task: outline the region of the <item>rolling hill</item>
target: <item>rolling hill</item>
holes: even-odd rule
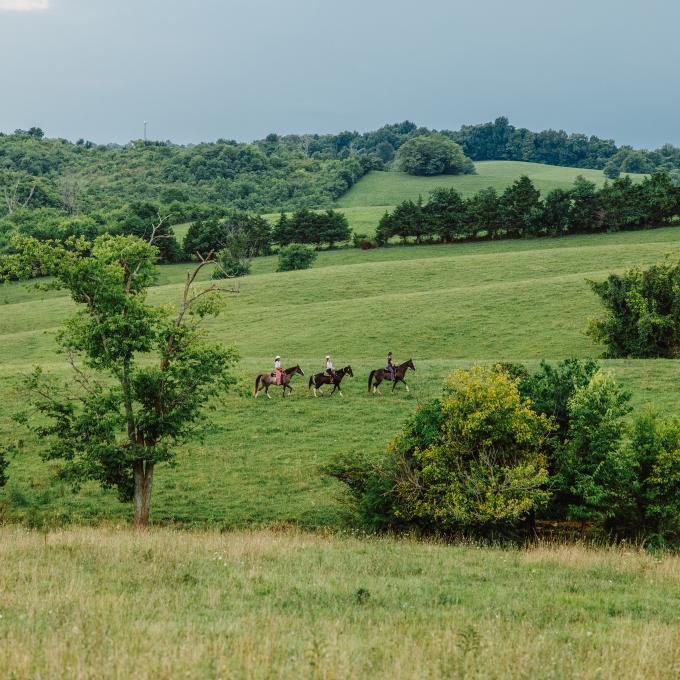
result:
[[[452,176],[418,177],[395,171],[372,171],[359,180],[349,191],[336,201],[333,207],[343,212],[347,217],[350,225],[355,233],[372,235],[385,211],[408,199],[416,201],[419,197],[426,201],[430,192],[439,187],[454,187],[465,197],[471,196],[483,188],[492,187],[500,193],[522,175],[527,175],[544,197],[553,188],[570,188],[576,178],[580,175],[600,186],[607,180],[602,171],[578,168],[564,167],[517,161],[481,161],[474,164],[478,174]],[[273,223],[278,217],[277,212],[265,216]],[[630,174],[634,181],[641,181],[644,175]]]
[[[210,327],[215,337],[240,349],[242,359],[236,370],[238,385],[216,409],[205,442],[185,447],[176,468],[158,470],[155,482],[154,520],[189,525],[250,526],[282,521],[309,527],[344,524],[348,516],[339,485],[321,475],[318,468],[334,453],[351,450],[380,450],[421,401],[438,393],[442,379],[453,367],[500,360],[523,361],[533,366],[541,359],[596,356],[601,352],[583,333],[587,318],[598,311],[597,301],[585,284],[585,278],[602,279],[612,270],[654,261],[680,249],[680,228],[605,235],[445,246],[395,247],[370,251],[349,250],[321,253],[313,269],[276,275],[274,257],[255,260],[253,274],[239,281],[240,292],[229,299],[228,312]],[[18,389],[19,377],[37,363],[65,376],[65,358],[55,354],[54,334],[74,305],[62,294],[37,292],[20,285],[7,285],[0,292],[0,386],[7,401],[0,420],[0,435],[16,427],[10,418],[25,398]],[[129,508],[91,484],[75,495],[51,477],[55,467],[41,462],[29,441],[26,454],[10,463],[10,483],[0,494],[5,517],[24,518],[38,499],[56,513],[77,522],[129,517]],[[351,364],[357,377],[343,387],[345,398],[310,398],[305,379],[296,378],[293,398],[252,399],[254,374],[269,369],[277,352],[288,366],[299,362],[307,374],[322,370],[324,354],[332,353],[337,366]],[[670,413],[679,408],[675,361],[604,361],[633,392],[636,405],[652,404]],[[409,375],[410,396],[402,390],[376,398],[367,393],[367,372],[382,365],[388,349],[400,360],[413,356],[418,372]],[[177,301],[186,265],[163,266],[151,299],[170,303]]]

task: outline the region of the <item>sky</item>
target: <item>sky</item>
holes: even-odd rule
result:
[[[428,127],[452,129],[506,115],[514,125],[536,130],[553,128],[596,135],[647,149],[669,142],[680,146],[680,39],[680,4],[675,0],[573,0],[568,3],[551,0],[333,0],[0,0],[0,132],[40,125],[49,136],[122,143],[141,137],[147,120],[149,138],[186,143],[224,138],[250,141],[271,133],[335,132],[346,129],[364,131],[407,119]]]

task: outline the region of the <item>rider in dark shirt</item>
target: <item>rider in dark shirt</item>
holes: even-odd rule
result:
[[[388,352],[387,356],[387,360],[386,371],[388,371],[390,375],[390,379],[394,381],[395,373],[395,368],[393,363],[393,359],[392,352]]]

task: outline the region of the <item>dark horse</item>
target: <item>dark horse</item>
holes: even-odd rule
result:
[[[405,386],[407,391],[410,391],[404,379],[404,375],[409,368],[415,371],[416,369],[411,358],[409,360],[401,364],[394,366],[394,378],[390,371],[384,368],[371,371],[368,380],[368,392],[372,389],[374,393],[378,392],[378,388],[383,380],[394,381],[392,388],[392,392],[398,382],[402,382]]]
[[[257,376],[255,383],[254,396],[257,397],[260,390],[264,388],[266,396],[271,399],[268,390],[271,385],[276,385],[276,378],[269,373],[264,373]],[[294,374],[305,375],[299,365],[283,370],[280,384],[283,388],[283,392],[282,396],[286,397],[286,389],[293,391],[293,388],[289,385]]]
[[[340,387],[342,379],[346,374],[353,378],[353,372],[351,366],[349,365],[337,371],[335,371],[332,376],[325,372],[316,374],[310,377],[308,387],[314,389],[314,396],[317,397],[317,390],[321,391],[321,386],[328,384],[333,386],[332,395],[337,389],[341,397],[343,396]]]

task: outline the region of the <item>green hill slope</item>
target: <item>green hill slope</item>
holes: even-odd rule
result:
[[[455,187],[465,196],[469,196],[484,188],[492,186],[500,193],[509,185],[522,175],[528,175],[542,195],[556,188],[568,188],[577,176],[581,175],[601,186],[606,179],[602,171],[546,165],[514,161],[483,161],[475,163],[477,175],[418,177],[399,172],[371,172],[360,180],[343,196],[337,201],[337,205],[344,208],[359,208],[371,206],[392,206],[406,199],[416,200],[420,194],[425,200],[431,191],[439,187]],[[630,175],[635,179],[641,179],[644,175]]]
[[[238,387],[217,407],[205,442],[185,448],[175,469],[159,469],[155,482],[154,518],[159,521],[248,525],[287,520],[309,526],[342,522],[346,509],[338,500],[340,485],[319,475],[319,467],[335,452],[381,449],[421,400],[438,393],[442,379],[453,367],[499,360],[528,361],[597,355],[600,351],[583,333],[587,318],[598,311],[597,302],[585,284],[584,278],[603,279],[611,270],[653,261],[680,248],[679,228],[596,236],[447,246],[391,248],[364,252],[351,250],[321,253],[313,270],[276,275],[274,258],[256,259],[253,275],[239,281],[240,292],[229,298],[229,312],[210,327],[215,337],[240,349],[243,358],[237,369]],[[0,291],[0,385],[7,405],[0,416],[0,437],[16,426],[9,418],[25,397],[18,390],[18,377],[37,362],[66,375],[65,359],[55,354],[54,334],[74,305],[58,293],[37,293],[12,284]],[[10,485],[0,492],[0,503],[7,517],[23,517],[37,496],[78,520],[129,517],[129,508],[90,484],[75,495],[51,480],[52,467],[40,462],[27,441],[27,453],[10,464]],[[636,403],[652,403],[670,412],[680,408],[674,361],[607,361],[634,392]],[[255,373],[268,370],[277,352],[288,366],[300,362],[307,376],[296,380],[294,397],[283,401],[277,392],[273,400],[251,398]],[[376,398],[367,393],[367,373],[383,364],[388,349],[401,361],[413,356],[418,372],[409,375],[411,395],[402,390]],[[331,353],[339,367],[350,362],[357,377],[343,388],[345,398],[311,398],[305,385],[310,372],[322,370],[324,354]],[[185,266],[163,267],[153,301],[177,301]]]

